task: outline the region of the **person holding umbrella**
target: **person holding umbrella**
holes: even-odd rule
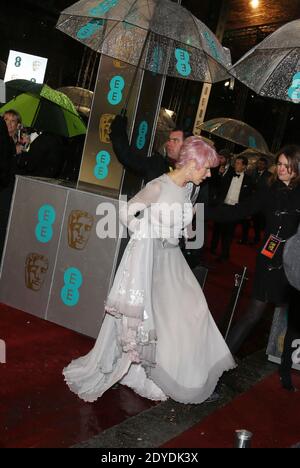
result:
[[[14,153],[13,147],[8,130],[6,122],[1,116],[0,119],[0,191],[2,192],[3,189],[9,185],[11,177],[11,172],[12,160]]]
[[[6,230],[9,214],[14,185],[14,178],[17,147],[16,148],[18,130],[21,125],[21,117],[19,113],[12,108],[8,108],[8,110],[3,114],[3,118],[0,117],[0,258],[1,256],[5,240]]]
[[[276,160],[276,172],[273,179],[267,189],[257,192],[248,200],[233,206],[225,206],[214,208],[209,208],[206,213],[207,216],[219,222],[232,221],[239,219],[246,218],[259,211],[263,212],[266,217],[266,224],[263,242],[258,251],[255,273],[252,299],[246,312],[229,333],[227,343],[232,353],[236,353],[244,341],[261,318],[268,304],[283,305],[295,304],[292,291],[283,267],[283,251],[285,243],[297,231],[300,220],[300,145],[287,145],[279,151]],[[293,389],[285,375],[281,373],[282,386],[289,390]]]

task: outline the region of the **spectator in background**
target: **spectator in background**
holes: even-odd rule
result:
[[[15,142],[19,124],[21,122],[19,114],[12,110],[6,112],[3,117],[0,117],[0,257],[1,257],[5,240],[6,230],[9,215],[10,207],[14,184],[14,165],[16,149]]]
[[[219,165],[211,170],[212,177],[209,181],[209,197],[210,203],[216,204],[220,203],[220,196],[223,192],[223,187],[226,183],[227,179],[231,177],[234,173],[234,169],[231,165],[231,152],[227,149],[221,149],[218,154],[219,161]]]
[[[254,192],[261,190],[267,190],[269,180],[272,174],[268,169],[268,161],[265,157],[261,157],[257,160],[256,167],[251,175],[253,186]],[[254,232],[254,239],[252,243],[254,246],[260,242],[262,234],[264,230],[265,226],[265,217],[262,212],[258,212],[252,216],[252,220]],[[246,239],[248,242],[248,234]]]
[[[3,114],[3,118],[7,126],[8,131],[11,142],[12,145],[16,145],[18,140],[18,132],[21,128],[22,124],[22,120],[20,114],[16,111],[14,109],[10,109]]]
[[[227,176],[225,174],[222,185],[220,184],[217,201],[226,205],[235,205],[249,198],[252,193],[252,185],[250,177],[245,173],[248,164],[248,160],[245,156],[240,156],[235,159],[234,170],[228,169]],[[211,253],[215,255],[219,240],[221,238],[221,254],[218,259],[220,261],[225,261],[229,259],[230,253],[230,249],[234,234],[237,222],[222,222],[217,224],[213,234],[211,245]],[[246,224],[250,222],[245,219]]]
[[[9,184],[11,179],[11,171],[13,152],[13,147],[12,147],[6,123],[2,117],[0,117],[0,194],[3,190]]]
[[[292,290],[283,267],[283,250],[286,243],[299,229],[300,213],[300,145],[287,145],[279,151],[276,160],[276,172],[266,191],[258,191],[248,200],[233,206],[225,206],[214,208],[210,208],[206,214],[211,218],[220,221],[232,221],[248,217],[256,212],[261,211],[266,215],[266,224],[263,247],[258,250],[254,281],[253,296],[246,312],[230,331],[228,335],[227,343],[232,353],[236,353],[253,328],[261,319],[266,309],[268,304],[290,307],[294,316],[299,314],[299,297],[296,290]],[[283,357],[285,362],[279,371],[283,388],[290,390],[294,390],[290,377],[289,361],[291,355],[287,352]],[[284,350],[287,350],[289,342],[287,337]]]
[[[44,132],[39,132],[33,131],[30,135],[30,143],[26,151],[21,151],[18,156],[16,171],[17,174],[22,175],[26,175],[49,178],[58,178],[60,174],[64,161],[63,157],[64,151],[64,141],[62,137],[58,135],[51,134]]]

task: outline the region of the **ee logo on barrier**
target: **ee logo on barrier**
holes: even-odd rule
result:
[[[103,150],[97,154],[96,159],[97,164],[96,165],[94,169],[94,175],[97,179],[102,180],[106,178],[108,174],[109,170],[108,166],[109,166],[111,160],[111,156],[110,155],[107,151]]]
[[[220,60],[220,56],[217,48],[216,43],[212,36],[206,31],[204,34],[204,36],[206,40],[212,54],[212,55],[216,60]]]
[[[255,137],[251,136],[249,136],[248,143],[249,143],[249,147],[254,148],[258,147],[257,146]]]
[[[108,94],[108,102],[112,105],[117,105],[122,101],[123,97],[123,96],[122,92],[125,86],[125,82],[122,76],[116,75],[111,79],[110,84],[110,90]]]
[[[114,7],[119,3],[119,0],[105,0],[101,2],[100,1],[99,5],[89,10],[89,12],[91,15],[95,15],[104,14],[106,13]]]
[[[164,55],[162,48],[158,46],[157,45],[154,49],[152,57],[149,68],[150,71],[155,75],[160,71],[162,66]]]
[[[300,103],[300,72],[297,72],[293,77],[291,86],[290,87],[288,90],[288,97],[295,103]]]
[[[80,295],[79,290],[82,285],[83,281],[81,271],[74,267],[70,267],[65,271],[64,276],[64,286],[61,291],[61,298],[64,304],[70,307],[75,306],[79,301]]]
[[[146,137],[148,132],[148,128],[149,128],[148,124],[146,121],[142,121],[139,126],[139,132],[137,137],[136,144],[137,149],[142,150],[144,147],[146,143]]]
[[[176,66],[176,68],[179,74],[185,77],[189,76],[190,75],[192,70],[189,62],[190,58],[190,55],[186,50],[177,48],[175,51],[175,56],[177,61]]]
[[[103,19],[94,19],[89,22],[79,29],[76,35],[79,39],[88,39],[104,26],[105,23]]]
[[[41,206],[38,212],[38,219],[39,223],[37,225],[35,229],[35,234],[38,241],[42,243],[48,243],[52,239],[53,235],[53,230],[52,225],[54,224],[56,217],[56,212],[53,206],[46,204]]]

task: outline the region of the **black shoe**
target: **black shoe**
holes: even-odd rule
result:
[[[120,388],[120,384],[118,383],[114,384],[111,388],[113,390],[119,389]]]
[[[221,399],[221,397],[219,393],[215,391],[214,391],[211,396],[204,401],[204,403],[208,403],[215,402]]]
[[[293,386],[291,378],[291,373],[289,372],[279,370],[279,373],[281,385],[283,389],[293,392],[297,391],[297,389]]]
[[[223,255],[219,256],[216,260],[218,263],[222,263],[228,261],[229,259],[229,257],[225,256],[221,256]]]

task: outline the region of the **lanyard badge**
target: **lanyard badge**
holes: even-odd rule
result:
[[[282,239],[271,234],[268,239],[263,248],[261,252],[261,254],[271,259],[273,258],[278,248],[282,241]]]

